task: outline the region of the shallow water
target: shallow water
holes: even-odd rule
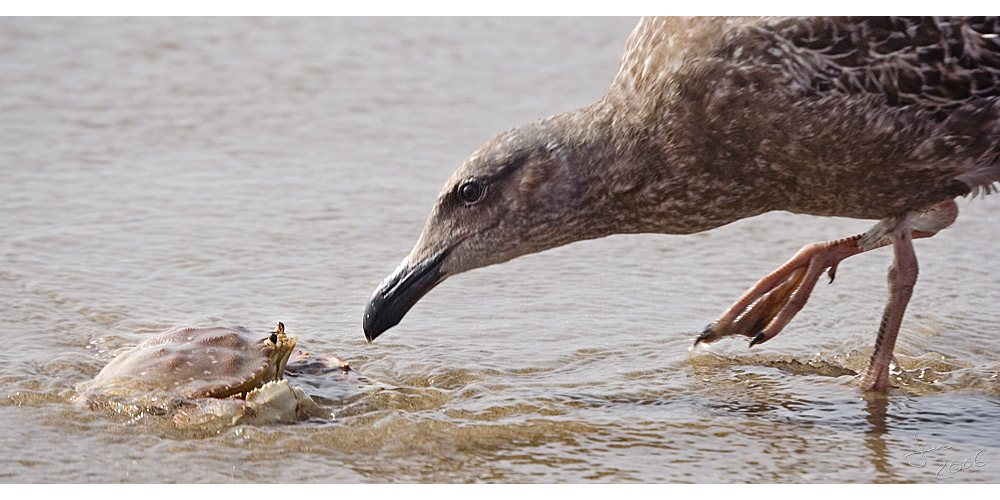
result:
[[[890,252],[884,249],[843,262],[834,285],[820,284],[807,308],[777,338],[750,351],[741,340],[691,350],[694,335],[752,283],[808,242],[862,233],[871,222],[772,213],[702,234],[621,236],[580,243],[451,278],[421,301],[399,326],[368,345],[359,326],[367,296],[413,245],[441,184],[466,155],[500,130],[594,101],[606,88],[634,19],[6,19],[0,21],[0,317],[8,326],[0,361],[0,480],[7,482],[423,482],[681,481],[686,482],[999,482],[1000,473],[1000,357],[996,349],[999,197],[959,201],[963,213],[954,227],[916,245],[922,271],[896,351],[903,370],[887,397],[866,397],[846,383],[867,361],[881,311]],[[363,392],[329,403],[331,418],[284,425],[231,427],[217,432],[180,432],[149,418],[126,419],[73,404],[74,386],[94,376],[115,352],[171,327],[222,324],[268,329],[279,319],[312,352],[338,354],[373,382]]]

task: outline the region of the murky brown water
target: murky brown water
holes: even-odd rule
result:
[[[425,297],[398,327],[371,344],[364,343],[359,321],[369,293],[413,245],[440,185],[465,156],[493,134],[532,119],[587,104],[606,90],[634,19],[1,19],[0,28],[0,317],[6,325],[0,360],[0,480],[7,482],[579,481],[814,482],[1000,482],[1000,329],[997,325],[1000,197],[960,202],[963,213],[952,229],[916,244],[922,272],[896,353],[906,372],[887,398],[864,398],[846,382],[865,365],[883,303],[887,249],[845,261],[834,285],[820,285],[809,305],[777,339],[750,351],[740,340],[690,350],[692,338],[749,285],[808,242],[862,232],[870,222],[770,214],[699,235],[615,237],[573,245],[455,277]],[[279,319],[312,351],[337,353],[374,382],[367,390],[331,404],[332,419],[200,433],[175,431],[148,418],[128,421],[72,404],[73,386],[93,376],[116,352],[168,327],[222,323],[269,329]]]

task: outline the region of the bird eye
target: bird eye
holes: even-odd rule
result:
[[[272,343],[277,344],[278,340],[278,338],[277,334],[272,333],[269,338],[269,339]]]
[[[482,183],[475,181],[468,181],[459,188],[458,193],[461,199],[467,204],[472,204],[481,200],[485,193],[485,188]]]

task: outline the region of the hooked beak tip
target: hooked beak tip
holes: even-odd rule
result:
[[[390,275],[380,284],[371,297],[365,309],[363,320],[363,329],[366,339],[370,342],[386,331],[399,323],[404,316],[416,302],[446,277],[440,268],[447,251],[440,251],[435,254],[411,266],[408,257],[404,259]]]

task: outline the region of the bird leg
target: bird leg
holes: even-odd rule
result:
[[[822,273],[827,270],[832,283],[837,266],[843,259],[865,251],[857,244],[864,236],[863,234],[844,239],[810,244],[803,247],[793,258],[759,281],[739,298],[718,320],[708,326],[695,341],[710,343],[730,335],[741,335],[752,337],[751,346],[765,342],[777,335],[788,322],[801,310]],[[888,242],[880,242],[875,248],[883,246]]]
[[[893,350],[903,316],[918,275],[918,266],[912,243],[911,231],[903,231],[893,235],[894,260],[888,271],[888,279],[889,299],[885,308],[874,348],[865,377],[859,382],[862,389],[880,391],[891,387],[889,376],[889,368],[893,358]]]
[[[894,261],[889,273],[889,297],[868,370],[860,385],[869,390],[881,390],[889,387],[888,371],[896,338],[903,315],[917,277],[917,263],[912,244],[913,239],[929,237],[948,226],[957,218],[958,208],[952,199],[897,218],[882,221],[867,233],[843,239],[806,245],[793,258],[759,281],[739,298],[718,320],[707,326],[694,343],[710,343],[730,335],[743,335],[752,338],[750,346],[765,342],[778,334],[803,307],[820,276],[826,271],[832,283],[839,263],[848,257],[891,244],[894,248]]]

